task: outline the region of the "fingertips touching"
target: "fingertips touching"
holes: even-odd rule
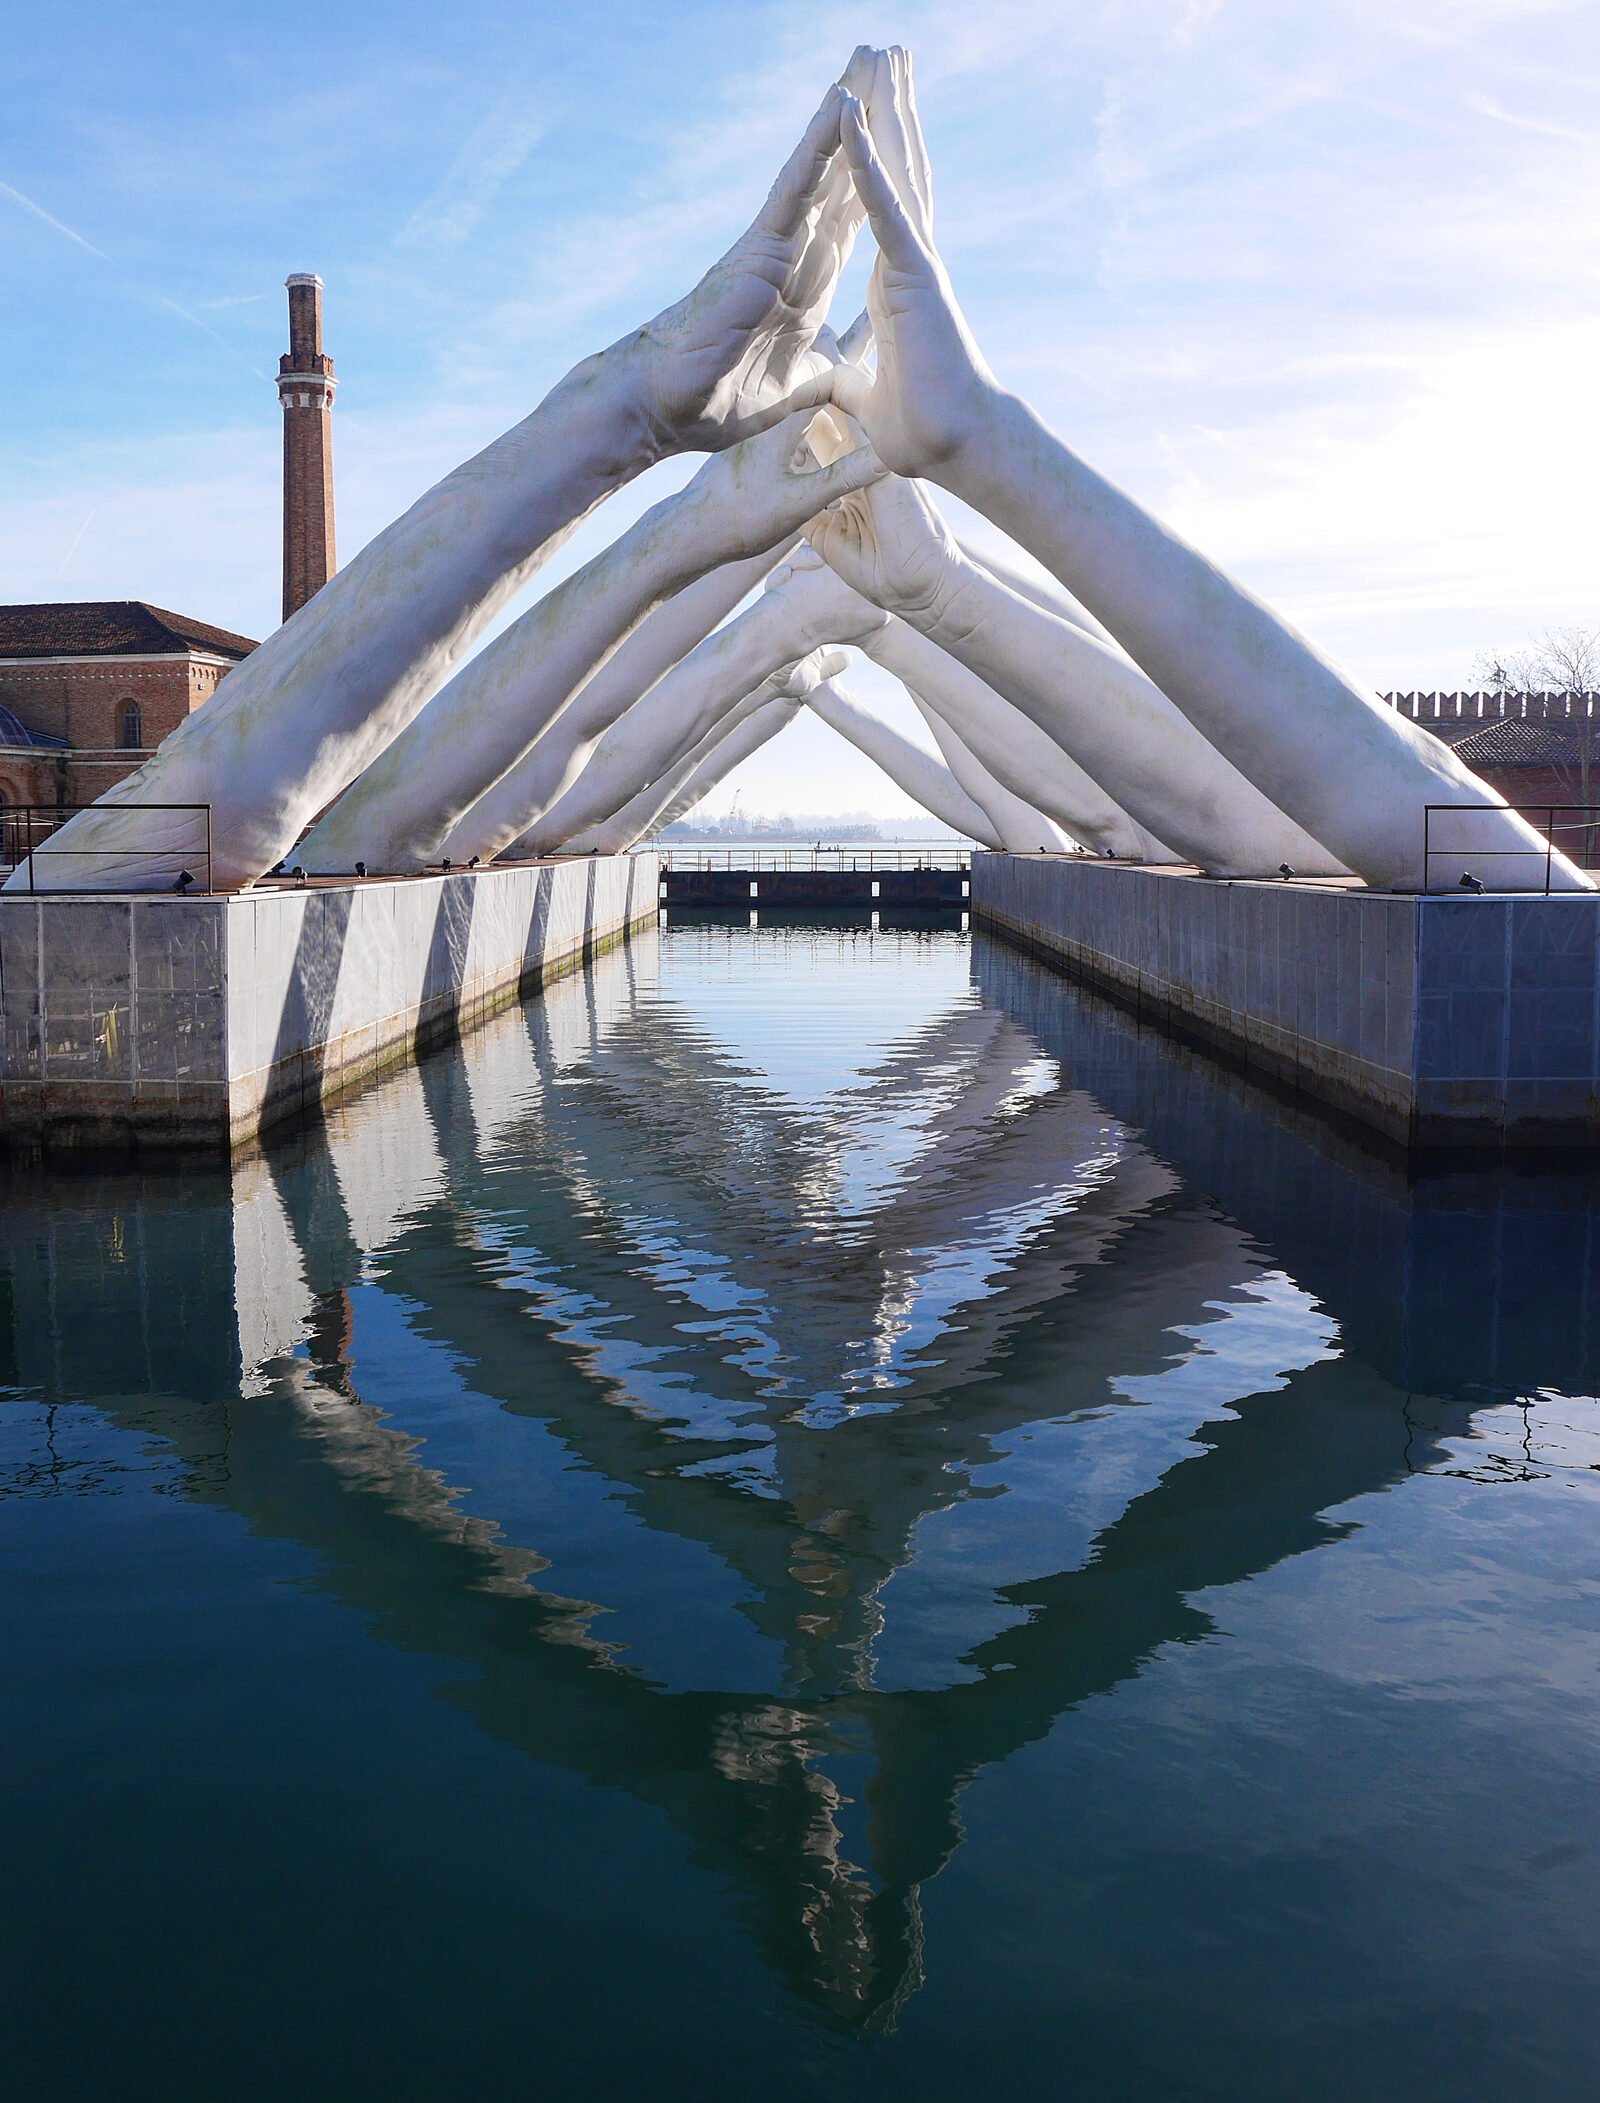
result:
[[[918,256],[920,245],[899,195],[876,150],[860,104],[852,99],[845,106],[840,133],[856,184],[881,252],[896,263],[909,265]]]
[[[832,368],[829,374],[829,398],[836,407],[853,417],[858,418],[865,412],[872,390],[872,378],[858,366],[843,363]]]
[[[769,232],[788,235],[797,231],[823,184],[840,142],[840,121],[849,99],[837,84],[830,88],[799,142],[774,183],[758,222]]]
[[[889,472],[873,447],[865,445],[858,448],[822,471],[822,477],[830,486],[830,503],[864,490],[872,484],[879,481]]]

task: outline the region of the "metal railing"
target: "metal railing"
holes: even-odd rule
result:
[[[9,872],[27,869],[27,890],[37,892],[36,861],[41,854],[47,859],[115,860],[128,872],[123,880],[79,885],[69,881],[48,887],[87,893],[124,891],[140,887],[136,880],[139,857],[178,865],[169,888],[197,894],[208,894],[213,890],[212,807],[207,803],[96,803],[92,804],[0,805],[0,865]],[[166,818],[181,813],[193,818],[192,838],[176,840],[166,835],[143,849],[136,842],[108,848],[104,842],[79,848],[50,845],[54,835],[78,814],[87,811],[117,811],[128,816]]]
[[[965,870],[970,867],[971,851],[955,845],[851,846],[826,847],[737,845],[716,848],[691,843],[654,847],[644,850],[658,854],[663,871],[697,872],[812,873],[827,871],[862,872],[928,870]]]
[[[1443,818],[1465,814],[1480,817],[1501,807],[1455,803],[1424,806],[1424,890],[1434,890],[1436,864],[1446,865],[1440,879],[1442,887],[1473,892],[1495,892],[1495,863],[1528,858],[1528,847],[1509,846],[1498,848],[1437,844]],[[1554,858],[1558,852],[1584,871],[1600,868],[1600,805],[1562,805],[1515,803],[1503,807],[1525,820],[1542,837],[1544,852],[1543,894],[1551,893]],[[1459,869],[1453,880],[1448,871]]]

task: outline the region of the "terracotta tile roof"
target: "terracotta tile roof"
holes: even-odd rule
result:
[[[1466,736],[1452,740],[1454,753],[1470,767],[1509,767],[1578,766],[1580,758],[1579,722],[1568,720],[1544,721],[1510,718],[1477,726]],[[1600,775],[1600,719],[1590,725],[1590,759]]]
[[[1455,749],[1459,749],[1464,741],[1478,734],[1488,726],[1480,720],[1416,719],[1418,727]]]
[[[138,601],[45,602],[0,607],[0,661],[61,656],[177,655],[195,649],[240,660],[258,646],[250,638]]]

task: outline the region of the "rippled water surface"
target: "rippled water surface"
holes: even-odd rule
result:
[[[0,1920],[7,2088],[20,2097],[681,2097],[1588,2098],[1599,2092],[1600,1192],[1584,1174],[1401,1176],[1391,1167],[1005,950],[947,928],[685,923],[637,942],[237,1169],[9,1175],[0,1230],[0,1799],[7,1828]]]

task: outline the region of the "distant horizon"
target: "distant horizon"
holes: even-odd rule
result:
[[[711,815],[681,818],[654,836],[665,845],[679,844],[776,841],[783,844],[836,841],[848,844],[854,839],[866,844],[907,840],[931,844],[970,843],[970,837],[929,815],[916,812],[908,819],[862,811],[766,815],[742,810],[719,818]]]

